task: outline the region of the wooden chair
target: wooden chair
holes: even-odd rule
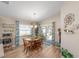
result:
[[[40,40],[35,40],[33,41],[32,42],[32,48],[30,49],[35,50],[39,50],[42,46],[41,42],[42,43]]]
[[[24,51],[26,51],[26,53],[30,50],[31,44],[28,40],[23,39],[24,47]]]

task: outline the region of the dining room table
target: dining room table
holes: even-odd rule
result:
[[[27,37],[25,38],[24,39],[24,40],[30,42],[27,44],[29,47],[29,51],[37,50],[42,47],[42,40],[38,38]],[[27,49],[27,48],[26,47],[26,49]]]

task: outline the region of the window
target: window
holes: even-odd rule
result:
[[[20,36],[29,35],[31,35],[31,29],[32,29],[30,25],[20,25],[19,28],[20,32]]]

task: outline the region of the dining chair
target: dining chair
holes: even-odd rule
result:
[[[26,54],[30,49],[31,43],[27,40],[23,39],[24,47],[24,51],[26,51]]]

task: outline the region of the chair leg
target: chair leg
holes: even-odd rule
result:
[[[26,55],[29,51],[29,47],[25,49],[26,51]]]
[[[28,50],[27,48],[26,51],[26,55],[28,51]]]
[[[25,52],[25,47],[24,50]]]

